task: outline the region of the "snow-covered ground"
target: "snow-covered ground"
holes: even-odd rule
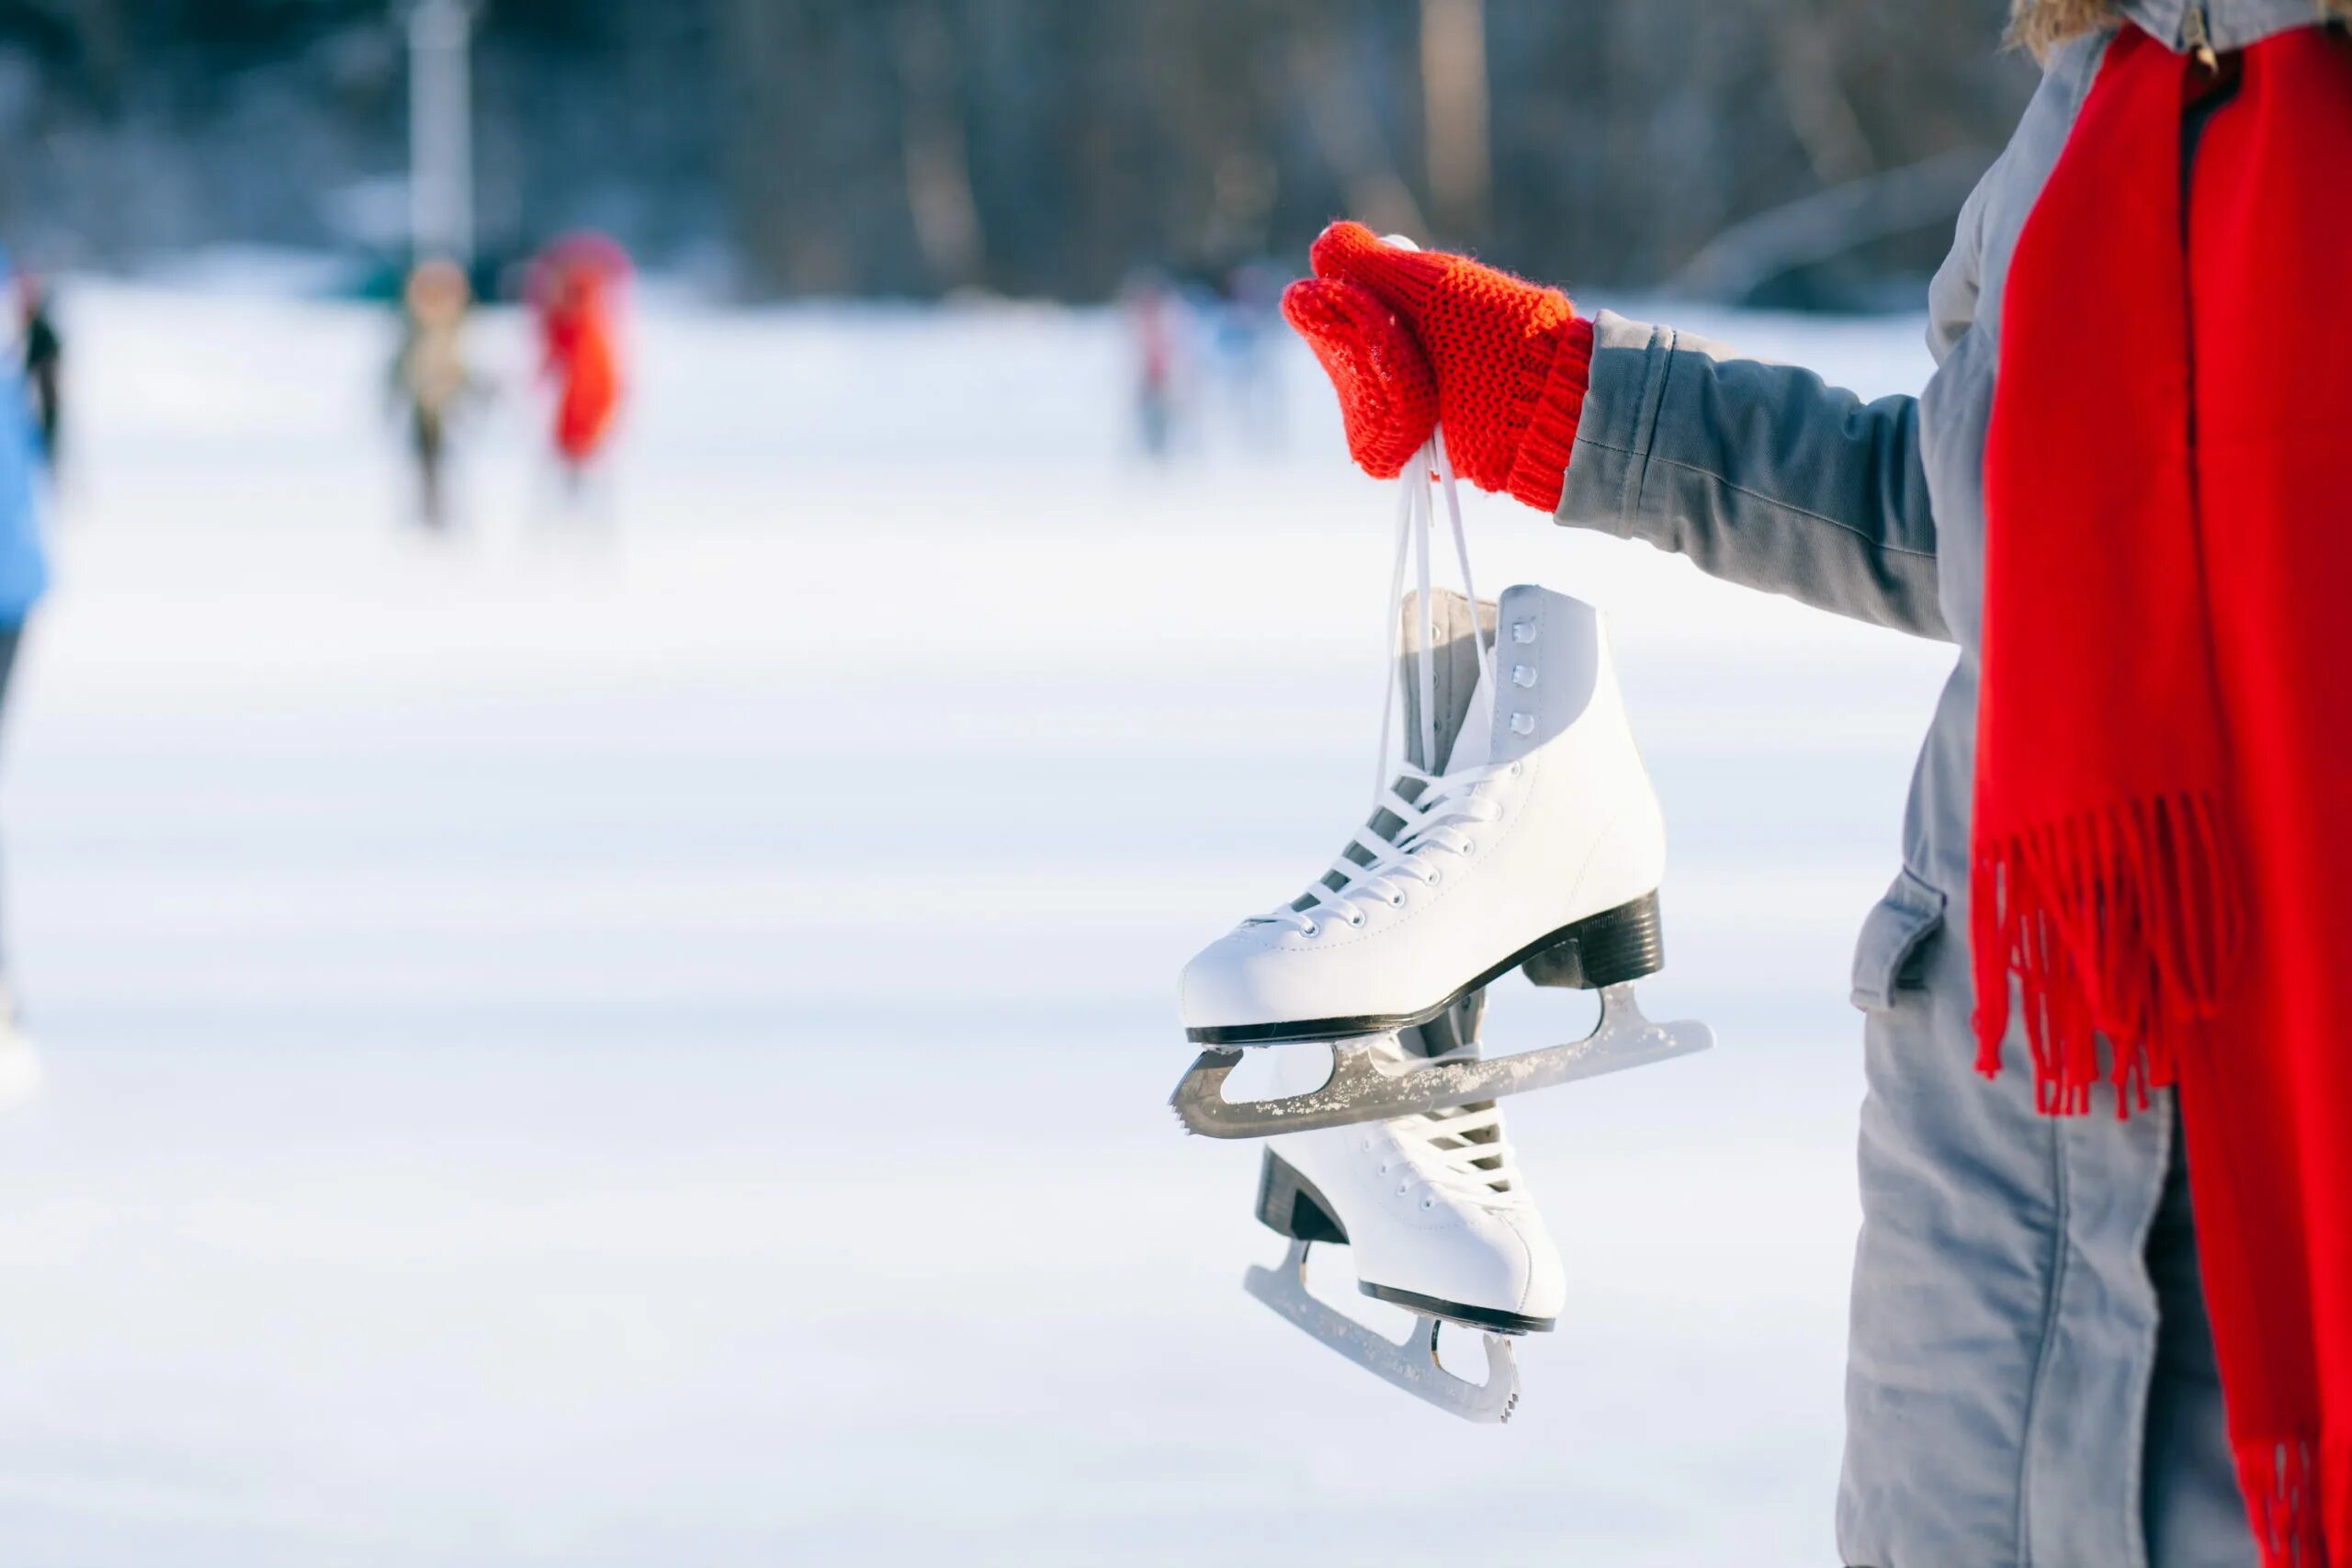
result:
[[[1197,944],[1310,876],[1355,819],[1372,760],[1388,500],[1346,468],[1309,364],[1291,359],[1289,456],[1216,449],[1162,476],[1128,458],[1116,324],[1070,313],[653,312],[610,528],[566,529],[533,462],[520,330],[493,319],[481,346],[506,395],[477,431],[469,537],[441,548],[400,534],[382,318],[356,308],[87,286],[72,301],[79,406],[55,596],[37,623],[10,723],[4,792],[11,965],[48,1065],[42,1097],[0,1119],[0,1559],[13,1568],[732,1564],[1283,1564],[1370,1562],[1809,1564],[1830,1561],[1860,1025],[1844,1000],[1850,934],[1895,865],[1899,797],[1946,652],[1710,582],[1681,563],[1484,501],[1473,517],[1487,583],[1537,578],[1612,609],[1633,708],[1672,825],[1668,971],[1644,988],[1653,1010],[1712,1020],[1715,1054],[1514,1105],[1515,1136],[1570,1258],[1574,1301],[1558,1334],[1524,1348],[1527,1399],[1508,1428],[1464,1427],[1374,1383],[1243,1297],[1240,1270],[1280,1248],[1250,1217],[1256,1151],[1182,1137],[1162,1103],[1184,1063],[1170,983]],[[1916,322],[1707,322],[1875,393],[1923,378]],[[1504,1043],[1582,1032],[1587,1004],[1512,987],[1491,1031]]]

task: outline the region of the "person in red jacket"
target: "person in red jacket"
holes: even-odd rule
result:
[[[539,310],[544,373],[555,385],[556,400],[552,437],[568,491],[576,496],[591,467],[607,447],[624,391],[615,299],[627,265],[611,243],[570,240],[550,247],[536,270],[532,295]]]

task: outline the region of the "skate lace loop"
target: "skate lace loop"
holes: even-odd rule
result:
[[[1513,1147],[1504,1140],[1501,1111],[1498,1103],[1491,1100],[1404,1117],[1387,1124],[1399,1140],[1420,1180],[1436,1195],[1471,1201],[1488,1208],[1514,1206],[1526,1201],[1523,1187],[1518,1182]]]
[[[1387,840],[1372,824],[1361,829],[1321,879],[1297,900],[1263,917],[1314,936],[1325,917],[1353,926],[1363,922],[1365,900],[1401,904],[1404,880],[1435,886],[1442,873],[1428,863],[1432,850],[1464,857],[1474,851],[1464,827],[1494,820],[1501,812],[1480,787],[1508,772],[1505,764],[1480,765],[1437,773],[1401,756],[1390,762],[1404,626],[1396,608],[1402,599],[1408,554],[1416,563],[1419,626],[1416,660],[1422,758],[1432,761],[1436,755],[1435,655],[1430,545],[1433,518],[1430,479],[1433,474],[1446,503],[1464,595],[1471,608],[1471,634],[1483,681],[1493,691],[1493,650],[1477,621],[1477,600],[1454,473],[1440,430],[1408,466],[1401,484],[1388,605],[1382,720],[1376,765],[1374,823],[1385,812],[1397,820]]]
[[[1430,534],[1433,523],[1428,476],[1434,473],[1445,499],[1464,595],[1470,605],[1473,644],[1488,691],[1494,690],[1493,652],[1476,621],[1477,601],[1455,477],[1440,431],[1436,431],[1406,470],[1400,491],[1394,559],[1386,605],[1387,655],[1384,665],[1382,724],[1375,762],[1375,802],[1385,793],[1391,771],[1388,761],[1396,701],[1396,669],[1403,649],[1402,623],[1396,610],[1402,598],[1406,560],[1409,549],[1417,567],[1419,639],[1416,660],[1423,760],[1435,763],[1435,630],[1431,604]]]
[[[1433,851],[1464,857],[1473,852],[1474,842],[1464,828],[1498,819],[1502,808],[1487,796],[1484,786],[1508,773],[1508,764],[1487,764],[1437,777],[1405,762],[1399,778],[1424,784],[1417,801],[1408,803],[1397,790],[1386,791],[1381,807],[1397,817],[1400,825],[1393,840],[1384,842],[1370,829],[1360,830],[1352,842],[1376,857],[1363,864],[1343,855],[1329,870],[1343,880],[1336,888],[1321,881],[1302,897],[1302,903],[1274,911],[1272,917],[1312,935],[1323,919],[1335,919],[1351,925],[1361,923],[1367,902],[1398,905],[1404,897],[1404,881],[1432,886],[1442,881],[1442,870],[1431,863]]]

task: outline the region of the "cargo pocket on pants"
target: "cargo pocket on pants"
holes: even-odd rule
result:
[[[1891,1007],[1896,991],[1917,981],[1917,961],[1926,942],[1943,925],[1948,896],[1905,867],[1863,923],[1853,964],[1851,999],[1856,1007],[1867,1011]]]

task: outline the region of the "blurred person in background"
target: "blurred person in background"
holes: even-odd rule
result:
[[[402,334],[393,368],[394,390],[405,405],[411,434],[411,450],[417,468],[419,518],[428,530],[441,532],[450,524],[445,475],[449,426],[464,399],[476,389],[464,351],[464,330],[471,298],[470,287],[462,269],[446,259],[421,262],[409,276],[402,292]]]
[[[35,481],[38,427],[15,355],[0,360],[0,721],[4,721],[26,623],[48,584],[47,564],[39,532]],[[6,944],[0,939],[0,1107],[24,1100],[37,1090],[40,1079],[39,1060],[30,1043],[20,1028]],[[0,253],[0,288],[10,287],[9,265],[5,253]]]
[[[627,257],[616,243],[598,235],[570,236],[548,246],[532,268],[529,295],[537,315],[542,347],[542,371],[554,389],[553,446],[566,499],[577,505],[586,493],[590,476],[606,450],[619,410],[624,384],[617,319],[619,295],[630,271]]]
[[[1243,446],[1261,452],[1278,451],[1285,442],[1279,353],[1281,276],[1266,263],[1249,262],[1227,269],[1218,276],[1212,346],[1229,415]]]
[[[1125,312],[1133,353],[1135,409],[1137,436],[1142,451],[1155,462],[1164,462],[1171,454],[1177,420],[1182,327],[1182,303],[1174,290],[1155,272],[1132,278],[1125,291]]]
[[[58,439],[61,416],[62,344],[51,314],[48,289],[40,278],[28,271],[18,278],[18,305],[23,341],[23,373],[34,414],[41,460],[54,477],[58,460]]]
[[[2352,570],[2352,0],[2021,0],[2016,26],[2045,73],[2011,144],[1967,202],[1928,301],[1936,371],[1922,394],[1863,403],[1808,373],[1573,301],[1463,257],[1391,245],[1356,223],[1333,224],[1284,304],[1340,393],[1352,455],[1374,477],[1395,476],[1435,428],[1463,477],[1555,519],[1684,553],[1715,576],[1960,648],[1915,777],[1901,874],[1863,925],[1852,994],[1867,1018],[1845,1462],[1837,1521],[1843,1562],[1875,1567],[2352,1568],[2352,1045],[2344,1027],[2352,935],[2338,906],[2352,879],[2352,685],[2342,605]]]

